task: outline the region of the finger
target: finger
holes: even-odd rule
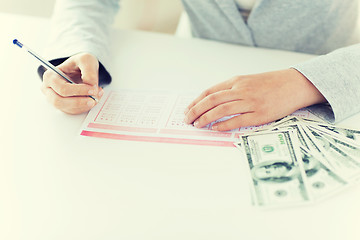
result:
[[[212,130],[219,131],[227,131],[238,128],[250,126],[256,126],[267,123],[269,121],[265,119],[264,119],[255,112],[249,112],[234,117],[225,121],[216,123],[212,126]]]
[[[71,114],[78,114],[89,111],[90,109],[96,105],[96,102],[92,99],[88,97],[63,97],[59,95],[50,88],[42,88],[42,90],[46,97],[49,102],[56,108],[66,113]]]
[[[233,115],[237,114],[241,114],[250,112],[251,110],[250,106],[243,100],[237,100],[239,101],[235,101],[229,102],[219,105],[200,116],[194,123],[194,127],[201,128],[215,121],[224,117]]]
[[[92,86],[98,86],[99,64],[98,60],[92,55],[88,54],[82,54],[84,55],[81,55],[77,58],[75,58],[76,63],[78,66],[81,72],[81,78],[83,82]]]
[[[242,95],[237,91],[223,90],[216,92],[207,96],[201,100],[188,111],[185,116],[185,123],[189,124],[206,112],[215,107],[221,104],[232,101],[240,100],[242,100],[238,97]]]
[[[60,76],[54,72],[49,70],[48,70],[44,73],[43,80],[43,84],[44,88],[51,88],[59,95],[63,97],[78,96],[96,95],[98,92],[98,87],[94,87],[87,84],[80,83],[78,84],[72,84],[68,82]]]
[[[203,99],[209,95],[222,90],[230,89],[232,86],[232,79],[229,80],[221,83],[220,83],[206,90],[199,95],[196,99],[191,102],[185,110],[185,114],[195,105]]]
[[[99,90],[97,96],[98,98],[96,99],[100,100],[104,94],[104,92],[103,88],[99,87]]]
[[[70,76],[75,82],[80,83],[87,84],[93,87],[93,93],[89,94],[92,95],[97,94],[100,89],[98,89],[99,77],[99,62],[96,57],[90,54],[85,53],[79,54],[69,58],[64,62],[57,67],[66,74]]]

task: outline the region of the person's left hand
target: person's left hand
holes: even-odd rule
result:
[[[324,97],[310,81],[294,68],[284,70],[245,76],[238,76],[209,88],[191,103],[185,111],[185,117],[184,121],[188,124],[193,123],[195,127],[201,128],[214,121],[226,116],[237,115],[225,121],[219,122],[212,126],[212,130],[225,131],[241,127],[259,125],[271,122],[286,116],[301,108],[326,101]]]

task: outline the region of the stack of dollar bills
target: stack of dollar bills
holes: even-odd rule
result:
[[[286,117],[263,128],[246,135],[240,137],[240,141],[235,144],[241,151],[248,164],[252,198],[254,205],[262,207],[282,207],[288,205],[297,205],[321,200],[335,194],[357,182],[360,178],[360,131],[358,130],[344,128],[308,119],[296,117]]]

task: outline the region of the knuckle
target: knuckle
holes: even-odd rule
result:
[[[216,102],[217,98],[218,97],[214,94],[212,94],[208,96],[208,101],[209,99],[210,103],[212,103]]]
[[[78,56],[83,59],[87,59],[91,57],[92,57],[92,55],[88,53],[82,53]]]
[[[255,107],[260,108],[266,105],[267,101],[265,99],[257,97],[252,97],[248,100],[251,100],[249,101],[253,106],[257,106]]]
[[[88,53],[82,53],[77,56],[79,61],[84,62],[91,62],[89,61],[93,62],[95,59],[95,58],[92,54]]]
[[[48,77],[53,75],[53,72],[47,69],[43,74],[43,77]]]
[[[90,54],[86,53],[81,53],[77,55],[77,58],[80,60],[87,60],[88,59]]]
[[[211,93],[209,89],[208,89],[204,91],[203,91],[201,95],[203,96],[207,96],[211,94],[209,93]]]
[[[50,72],[51,71],[46,70],[43,75],[43,80],[45,80],[49,78]]]

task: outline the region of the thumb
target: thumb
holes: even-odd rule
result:
[[[99,64],[98,59],[94,56],[90,54],[86,53],[82,54],[79,54],[76,58],[75,60],[78,67],[81,73],[81,78],[83,83],[88,84],[92,86],[98,86],[99,80],[98,72],[99,70]]]

